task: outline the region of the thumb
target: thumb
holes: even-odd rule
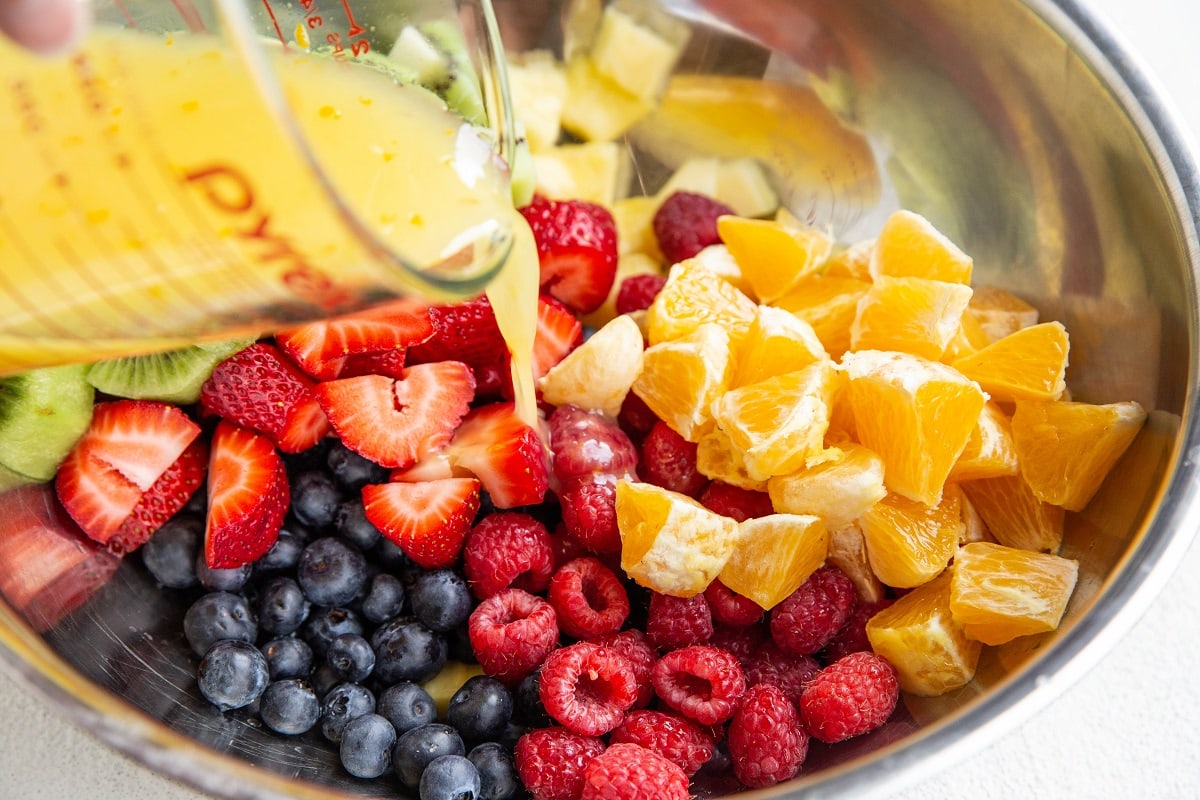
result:
[[[51,55],[68,51],[78,43],[89,26],[91,13],[87,0],[0,0],[0,31],[13,41],[37,53]]]

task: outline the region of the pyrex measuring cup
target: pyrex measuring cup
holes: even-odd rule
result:
[[[498,37],[487,0],[99,0],[95,25],[80,51],[60,59],[45,59],[0,42],[0,374],[56,363],[169,348],[191,341],[241,335],[352,310],[395,295],[461,296],[479,292],[500,267],[510,247],[512,206],[505,162],[512,139]]]

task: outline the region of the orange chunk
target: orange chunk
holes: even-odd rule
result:
[[[1134,401],[1098,405],[1079,402],[1053,401],[1029,401],[1016,403],[1012,422],[1013,436],[1022,474],[1037,498],[1072,511],[1079,511],[1087,505],[1109,472],[1132,442],[1146,421],[1146,414],[1141,405]]]
[[[903,351],[931,359],[940,359],[959,332],[971,293],[971,287],[961,284],[916,277],[897,277],[879,276],[859,302],[851,328],[851,348],[857,350],[870,349]]]
[[[1047,503],[1037,498],[1020,474],[965,482],[959,485],[995,540],[1007,546],[1034,551],[1057,553],[1063,536],[1064,512],[1061,507]]]
[[[861,527],[856,521],[830,532],[827,559],[829,563],[836,566],[851,579],[855,586],[857,595],[861,601],[869,603],[878,602],[886,597],[886,589],[870,567],[865,540]]]
[[[1059,399],[1065,390],[1065,375],[1068,361],[1069,339],[1065,327],[1059,322],[1047,322],[1023,328],[953,362],[953,366],[965,375],[978,383],[996,401],[1009,402],[1019,399]]]
[[[886,659],[896,668],[901,690],[920,696],[937,696],[966,685],[974,676],[982,646],[979,641],[969,638],[963,628],[954,618],[950,608],[951,574],[948,570],[935,579],[909,592],[873,616],[866,625],[866,632],[874,652]]]
[[[731,556],[718,577],[729,589],[750,599],[768,611],[795,591],[827,558],[829,535],[823,523],[818,517],[783,514],[772,514],[767,516],[747,519],[738,523],[739,538]]]
[[[969,285],[974,261],[922,216],[908,210],[900,210],[893,213],[884,224],[877,238],[871,263],[871,271],[874,276],[917,277]]]
[[[803,277],[813,273],[825,262],[833,248],[833,240],[828,234],[802,224],[786,211],[781,211],[775,220],[765,220],[736,216],[724,216],[717,220],[718,234],[739,265],[741,272],[758,301],[768,303],[782,296]]]
[[[999,645],[1021,636],[1056,630],[1077,582],[1078,562],[1057,556],[982,542],[962,546],[955,555],[951,583],[950,608],[954,618],[970,637],[989,645]]]
[[[767,481],[753,478],[749,475],[743,455],[734,447],[727,433],[717,427],[702,436],[697,444],[697,469],[700,473],[713,480],[718,480],[745,489],[755,491],[767,491]]]
[[[648,342],[652,345],[677,339],[692,333],[703,323],[717,323],[733,335],[748,329],[756,314],[756,304],[747,296],[696,259],[688,259],[671,267],[667,282],[647,311]]]
[[[726,565],[738,540],[739,534],[737,521],[713,512],[689,497],[648,483],[619,479],[616,484],[615,507],[618,527],[622,541],[621,566],[634,581],[660,593],[689,598],[702,592]]]
[[[911,588],[923,584],[943,571],[953,555],[964,527],[958,493],[947,492],[942,502],[931,508],[921,503],[890,493],[864,513],[859,521],[865,539],[870,564],[877,577],[886,585],[898,588]]]
[[[717,424],[728,436],[734,448],[740,452],[750,478],[762,480],[799,469],[808,459],[821,453],[829,419],[836,379],[832,363],[822,359],[800,370],[777,376],[727,392],[712,404],[712,414]]]
[[[874,239],[860,241],[837,251],[830,255],[820,273],[827,277],[841,277],[869,281],[873,280],[870,270],[870,264],[873,254],[875,243]]]
[[[760,304],[744,339],[740,343],[734,357],[735,366],[730,388],[752,384],[767,378],[799,370],[827,357],[824,347],[811,325],[786,310]]]
[[[632,391],[661,419],[688,441],[695,442],[712,427],[711,404],[727,390],[730,367],[730,345],[728,332],[718,324],[704,323],[692,332],[677,339],[665,341],[647,348],[644,353],[642,371],[632,385]]]
[[[773,477],[767,481],[767,490],[775,511],[794,514],[812,514],[821,517],[829,530],[838,530],[857,519],[887,494],[884,484],[884,462],[877,454],[865,447],[849,442],[839,445],[830,457],[789,474]]]
[[[1008,417],[1000,407],[991,401],[984,405],[977,423],[971,434],[966,446],[949,473],[947,481],[963,481],[1017,474],[1019,470],[1017,454],[1013,441],[1011,423]]]
[[[871,288],[871,282],[857,278],[816,276],[802,280],[786,295],[771,305],[789,311],[810,324],[827,351],[832,357],[837,358],[850,348],[850,327],[857,313],[858,302]]]
[[[930,506],[938,504],[946,477],[964,449],[977,423],[985,401],[984,394],[976,384],[948,366],[908,354],[877,351],[847,353],[841,365],[850,379],[844,398],[851,408],[859,442],[880,455],[885,466],[884,477],[889,490]]]
[[[948,345],[941,359],[947,363],[952,363],[956,360],[979,350],[991,343],[991,339],[969,307],[962,316],[960,327]]]
[[[556,406],[570,404],[616,417],[631,386],[641,372],[643,363],[643,340],[641,330],[633,319],[625,314],[611,320],[555,365],[538,383],[544,401]]]
[[[998,340],[1018,330],[1038,323],[1040,317],[1038,310],[1007,290],[991,285],[975,285],[969,307],[969,311],[989,337],[990,341]]]

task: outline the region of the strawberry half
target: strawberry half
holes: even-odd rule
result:
[[[362,495],[366,517],[387,538],[399,547],[415,563],[427,569],[447,568],[457,560],[480,505],[480,482],[472,478],[447,478],[423,482],[375,484],[363,487]]]
[[[197,437],[142,496],[108,543],[109,549],[115,552],[128,552],[139,548],[160,527],[177,513],[205,481],[209,459],[209,445],[204,439]]]
[[[428,310],[436,332],[428,340],[411,348],[407,356],[410,363],[427,363],[448,360],[459,361],[468,365],[475,375],[477,396],[491,396],[500,394],[509,376],[509,354],[499,329],[492,306],[485,295],[466,302],[434,306]]]
[[[256,560],[266,553],[277,540],[290,499],[290,490],[283,460],[273,443],[266,437],[222,419],[215,429],[212,441],[208,480],[208,506],[205,537],[205,559],[209,568],[222,569],[238,567]]]
[[[426,305],[413,299],[403,298],[363,311],[297,327],[276,334],[275,341],[307,374],[318,380],[330,380],[341,376],[347,358],[358,354],[375,353],[407,348],[427,340],[435,331]]]
[[[535,195],[532,201],[520,210],[533,232],[539,257],[541,290],[561,301],[575,313],[586,314],[599,308],[608,296],[615,278],[618,258],[616,225],[611,213],[601,205],[578,200],[556,201]]]
[[[474,395],[475,382],[469,367],[459,362],[444,361],[407,367],[401,380],[375,375],[333,380],[318,384],[314,390],[319,403],[337,433],[348,448],[384,467],[404,468],[447,444],[459,422],[467,412]]]
[[[543,296],[539,298],[537,327],[534,341],[533,368],[535,380],[542,377],[569,353],[583,342],[583,326],[566,306],[550,297]]]
[[[171,515],[184,505],[203,477],[186,463],[163,483],[158,483],[199,436],[200,427],[177,407],[164,402],[137,400],[117,400],[96,404],[89,427],[61,465],[55,479],[55,489],[64,508],[88,536],[119,554],[135,549],[148,537],[143,525],[135,521],[124,527],[136,508],[153,508],[153,516]]]
[[[313,394],[313,381],[290,361],[275,346],[262,342],[251,345],[218,364],[201,388],[200,404],[204,413],[218,416],[265,435],[284,452],[297,453],[309,449],[329,432],[329,425]]]

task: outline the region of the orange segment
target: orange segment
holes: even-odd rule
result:
[[[978,386],[948,366],[907,354],[876,351],[864,351],[845,355],[842,366],[849,378],[845,399],[851,408],[859,441],[881,457],[885,466],[885,483],[891,491],[931,506],[938,504],[944,483],[953,465],[965,448],[982,410],[986,398]]]
[[[1146,419],[1146,414],[1141,405],[1133,401],[1101,405],[1078,402],[1029,401],[1017,403],[1012,420],[1013,436],[1022,474],[1036,496],[1044,501],[1075,512],[1084,508],[1098,489],[1110,470],[1133,441]]]
[[[961,318],[959,329],[949,343],[943,356],[940,360],[951,363],[958,359],[975,352],[990,344],[992,340],[968,307]]]
[[[1065,375],[1068,361],[1069,339],[1065,327],[1059,322],[1049,322],[1023,328],[953,362],[954,367],[979,384],[995,401],[1008,402],[1020,399],[1038,399],[1053,400],[1061,397],[1065,389]]]
[[[781,211],[775,220],[764,220],[735,216],[724,216],[717,220],[718,234],[740,267],[741,273],[760,302],[771,302],[784,294],[803,277],[814,272],[825,262],[833,248],[833,239],[825,233],[802,224],[786,211]]]
[[[777,376],[727,392],[712,404],[712,414],[718,426],[728,435],[733,447],[741,453],[750,478],[762,480],[799,469],[809,458],[820,454],[828,425],[836,380],[832,362],[822,360],[797,371]]]
[[[641,330],[632,318],[622,314],[601,328],[554,366],[538,383],[544,401],[556,406],[570,404],[616,417],[631,386],[643,369],[643,340]]]
[[[932,581],[909,592],[872,617],[866,625],[866,632],[874,652],[886,659],[897,669],[901,690],[920,696],[937,696],[966,685],[974,676],[982,645],[978,641],[968,638],[962,626],[954,620],[950,607],[951,577],[948,571]]]
[[[859,302],[850,328],[852,349],[898,350],[931,359],[940,359],[959,332],[971,293],[970,287],[961,284],[915,277],[899,277],[879,276]]]
[[[884,224],[877,238],[871,263],[871,271],[874,276],[918,277],[963,284],[970,284],[973,260],[922,216],[908,210],[900,210],[893,213]]]
[[[718,480],[745,489],[755,491],[767,491],[767,481],[753,478],[749,475],[745,461],[740,451],[735,448],[726,433],[717,427],[702,436],[697,444],[697,469],[700,473],[713,480]]]
[[[615,506],[618,528],[622,539],[621,566],[633,580],[660,593],[689,598],[702,592],[726,565],[738,540],[738,525],[733,519],[714,513],[691,498],[651,484],[621,479],[616,483]]]
[[[748,329],[756,314],[756,305],[750,298],[695,259],[688,259],[671,267],[667,282],[647,311],[647,328],[650,345],[674,340],[692,333],[703,323],[717,323],[731,333]]]
[[[835,251],[827,260],[822,270],[822,275],[829,277],[842,277],[868,281],[873,280],[870,270],[870,263],[874,253],[875,239],[860,241],[842,249]]]
[[[744,339],[740,343],[734,357],[735,366],[731,384],[733,388],[752,384],[767,378],[799,370],[827,357],[824,347],[810,325],[786,310],[760,304]]]
[[[909,588],[921,585],[943,571],[953,555],[964,527],[958,493],[947,492],[942,502],[933,508],[894,494],[889,494],[864,513],[859,521],[866,543],[870,565],[878,578],[886,585],[898,588]]]
[[[962,625],[969,637],[990,645],[1002,644],[1020,636],[1056,630],[1077,582],[1078,562],[1057,556],[982,542],[964,545],[956,554],[952,572],[950,608],[955,620]]]
[[[949,473],[947,481],[963,481],[1017,474],[1019,470],[1017,454],[1012,436],[1011,422],[1006,414],[994,403],[989,401],[985,405],[963,451]]]
[[[712,403],[727,389],[730,363],[730,348],[729,335],[721,325],[706,323],[683,337],[651,346],[643,353],[643,369],[632,385],[632,391],[661,419],[688,441],[695,442],[714,425],[710,411]]]
[[[775,510],[782,513],[811,514],[821,517],[830,531],[842,528],[857,519],[886,495],[884,462],[877,454],[865,447],[852,443],[844,443],[839,446],[831,457],[792,473],[771,478],[767,483],[767,490]]]
[[[1039,323],[1039,311],[1007,290],[991,285],[976,285],[968,309],[992,342],[1018,330]]]
[[[825,526],[818,517],[784,514],[774,514],[763,517],[751,518],[738,523],[739,539],[729,560],[718,576],[729,589],[752,600],[764,609],[772,608],[796,590],[826,559],[829,537]]]
[[[800,281],[788,294],[775,301],[772,305],[789,311],[810,324],[830,355],[837,358],[850,348],[850,327],[856,315],[859,300],[866,295],[872,285],[869,281],[856,278],[828,276],[817,276]]]
[[[885,598],[886,590],[870,566],[864,536],[860,526],[856,521],[830,532],[827,559],[829,563],[836,566],[851,579],[855,586],[857,595],[861,601],[869,603],[877,602]]]
[[[959,484],[974,508],[996,541],[1007,546],[1035,551],[1057,553],[1063,536],[1064,513],[1062,508],[1039,500],[1020,475],[1014,475],[966,482]]]

